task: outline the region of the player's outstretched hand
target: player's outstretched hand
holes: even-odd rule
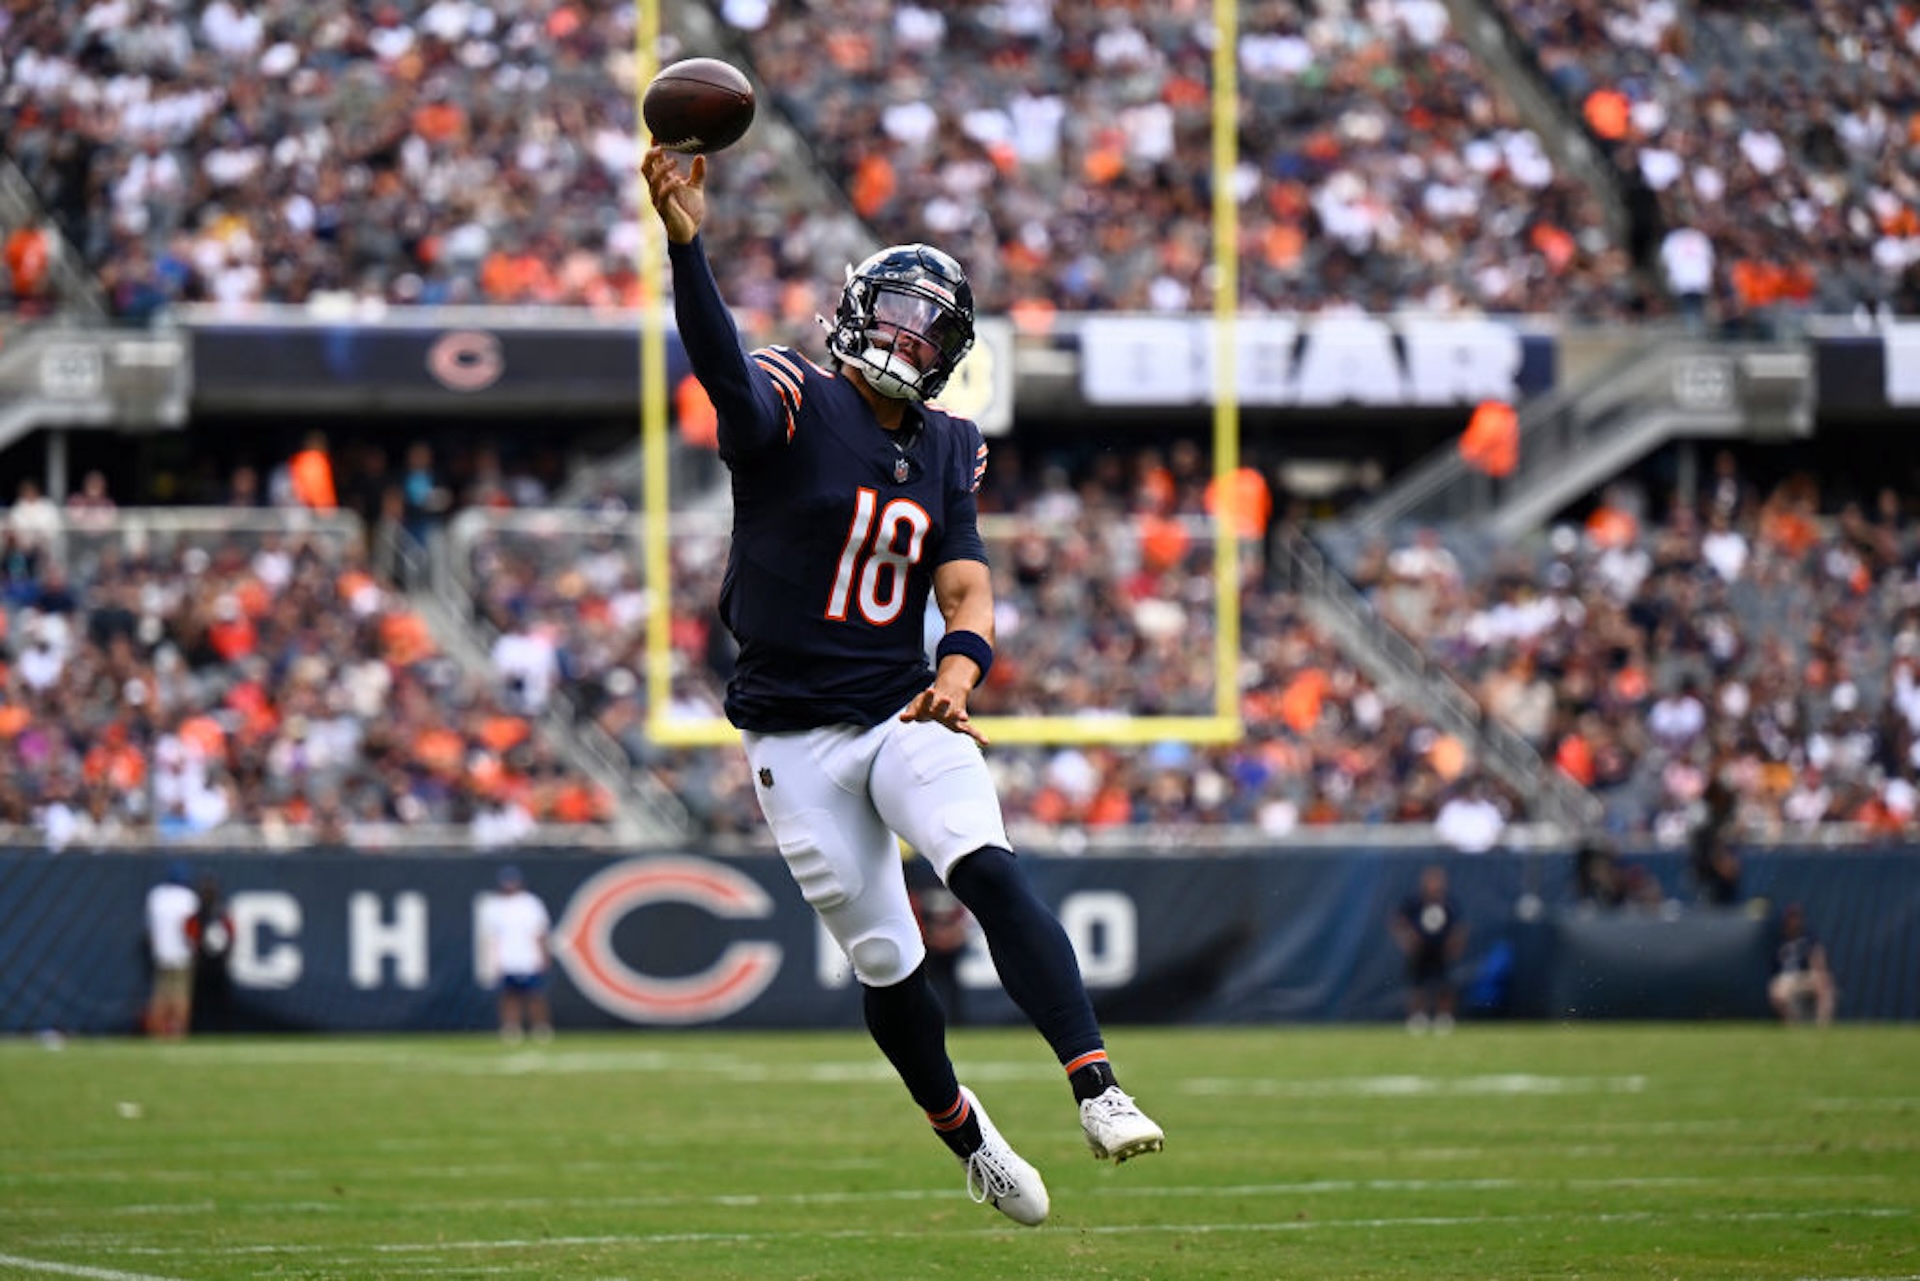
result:
[[[706,211],[704,189],[707,161],[706,155],[695,155],[687,171],[681,171],[677,154],[655,144],[650,146],[643,157],[642,170],[648,185],[651,200],[673,242],[683,244],[691,242],[698,233]]]
[[[983,747],[990,745],[989,739],[971,722],[967,707],[967,695],[964,690],[956,691],[944,686],[937,678],[933,685],[918,695],[901,714],[899,719],[904,722],[934,721],[954,732],[965,734]]]

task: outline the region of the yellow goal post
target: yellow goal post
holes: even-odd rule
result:
[[[1162,742],[1225,743],[1244,737],[1237,690],[1240,646],[1239,543],[1229,494],[1231,477],[1240,469],[1235,329],[1238,315],[1238,213],[1234,199],[1234,176],[1238,168],[1237,0],[1214,0],[1211,112],[1213,321],[1212,473],[1217,500],[1213,514],[1214,704],[1211,715],[981,717],[980,726],[995,744],[1144,746]],[[665,246],[664,230],[645,204],[644,183],[639,182],[640,220],[643,227],[640,386],[642,481],[642,567],[648,602],[646,655],[647,735],[666,746],[719,746],[737,743],[737,733],[722,716],[685,717],[673,715],[670,447]],[[659,64],[661,0],[640,0],[636,17],[634,71],[635,123],[645,141],[638,103]]]

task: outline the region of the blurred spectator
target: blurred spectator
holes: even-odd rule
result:
[[[1709,300],[1714,288],[1715,255],[1711,239],[1703,232],[1691,226],[1677,226],[1667,232],[1661,243],[1659,252],[1666,287],[1675,300],[1690,336],[1703,336],[1706,332]]]
[[[1389,920],[1390,930],[1406,961],[1405,992],[1408,1031],[1418,1034],[1431,1030],[1443,1035],[1453,1031],[1456,1005],[1454,970],[1464,953],[1468,929],[1456,900],[1451,896],[1446,868],[1435,863],[1422,869],[1417,890],[1405,898]]]
[[[1484,853],[1499,844],[1506,825],[1506,814],[1478,781],[1474,780],[1443,802],[1433,820],[1435,835],[1447,844],[1465,853]]]
[[[499,1035],[507,1043],[518,1043],[530,1031],[536,1041],[550,1041],[553,1030],[546,988],[551,955],[549,940],[551,921],[546,904],[528,888],[519,867],[507,864],[497,874],[497,892],[487,897],[480,908],[479,927],[482,969],[496,985]]]
[[[300,450],[295,453],[288,462],[289,497],[295,505],[319,512],[332,512],[339,507],[333,462],[325,433],[316,431],[308,433]]]
[[[509,793],[505,787],[496,784],[482,788],[468,830],[469,841],[478,849],[497,849],[523,843],[534,834],[537,825],[531,813],[521,801]]]
[[[1823,1028],[1832,1022],[1837,999],[1837,990],[1824,943],[1809,929],[1802,906],[1790,903],[1782,912],[1775,951],[1774,970],[1768,985],[1768,999],[1782,1023],[1801,1024],[1810,1021]]]
[[[62,528],[59,509],[43,492],[38,482],[30,478],[23,478],[18,482],[15,501],[7,511],[5,531],[11,553],[20,563],[15,575],[30,578],[39,573],[51,555]]]
[[[432,446],[425,441],[415,441],[408,446],[401,481],[404,503],[403,525],[409,535],[423,546],[427,544],[432,533],[449,512],[452,505],[452,495],[437,473]]]
[[[97,530],[111,525],[118,509],[117,504],[109,494],[105,474],[96,469],[90,469],[83,478],[81,487],[69,494],[64,505],[68,523],[78,527]]]
[[[24,315],[45,315],[53,309],[52,265],[58,242],[52,228],[45,221],[22,222],[6,235],[0,256],[4,261],[11,310]]]
[[[1625,902],[1627,893],[1624,873],[1617,854],[1611,846],[1590,841],[1581,846],[1576,854],[1573,891],[1576,902],[1582,906],[1604,909],[1617,908]]]
[[[191,1024],[195,1032],[224,1032],[233,1030],[233,997],[230,961],[234,940],[234,927],[218,878],[206,873],[197,883],[198,909],[190,930],[194,946],[193,1002]]]
[[[1732,842],[1731,828],[1735,818],[1736,797],[1724,781],[1716,778],[1708,782],[1702,802],[1702,816],[1690,835],[1690,873],[1702,901],[1713,906],[1731,906],[1740,900],[1741,862]]]
[[[194,975],[194,947],[191,930],[201,902],[191,886],[189,871],[183,862],[168,862],[163,879],[148,890],[145,903],[145,937],[152,970],[152,993],[146,1016],[147,1034],[162,1040],[179,1040],[187,1036],[191,1017]]]
[[[966,997],[959,978],[959,966],[974,935],[973,917],[924,859],[913,858],[909,865],[909,888],[914,911],[927,951],[926,961],[928,978],[951,1027],[967,1023]]]

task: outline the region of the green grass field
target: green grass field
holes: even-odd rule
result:
[[[1020,1229],[965,1196],[962,1177],[862,1034],[575,1033],[545,1047],[506,1047],[486,1037],[208,1039],[172,1046],[126,1041],[0,1042],[0,1274],[8,1277],[1069,1278],[1920,1277],[1920,1029],[1909,1027],[1469,1026],[1450,1038],[1412,1038],[1397,1028],[1114,1029],[1110,1042],[1125,1081],[1169,1132],[1168,1150],[1114,1170],[1086,1155],[1066,1086],[1035,1035],[1003,1030],[956,1033],[956,1058],[1006,1134],[1048,1177],[1054,1216],[1041,1230]]]

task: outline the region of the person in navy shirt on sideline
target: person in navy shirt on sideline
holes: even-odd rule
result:
[[[902,841],[927,860],[979,923],[1004,987],[1048,1042],[1067,1074],[1093,1154],[1118,1162],[1163,1147],[1163,1133],[1119,1087],[1069,939],[1016,864],[968,700],[993,663],[994,613],[991,580],[975,504],[988,450],[977,425],[930,404],[973,345],[973,294],[962,267],[943,251],[919,243],[885,249],[849,271],[827,341],[829,367],[780,345],[746,352],[711,271],[701,236],[708,157],[683,158],[654,145],[642,160],[652,202],[666,229],[678,328],[690,361],[718,414],[718,453],[730,472],[734,517],[719,613],[740,647],[725,712],[740,732],[763,814],[797,885],[845,953],[861,986],[867,1028],[939,1135],[966,1167],[968,1192],[1026,1226],[1044,1222],[1050,1203],[1041,1175],[1000,1136],[972,1091],[960,1084],[946,1045],[946,1017],[930,983],[900,855]],[[923,619],[930,594],[946,624],[931,667],[924,650]]]
[[[1431,1030],[1443,1034],[1453,1031],[1456,1001],[1453,973],[1466,944],[1466,925],[1457,901],[1451,896],[1446,868],[1438,863],[1423,868],[1417,891],[1404,899],[1390,919],[1390,928],[1406,960],[1405,994],[1408,1030],[1418,1034]]]

